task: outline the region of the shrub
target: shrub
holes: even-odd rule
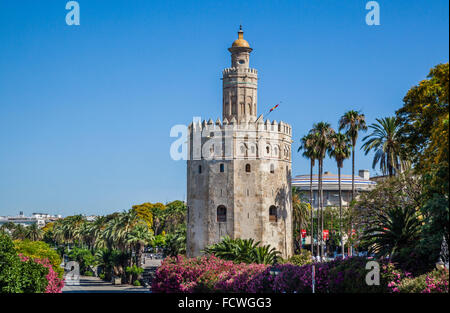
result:
[[[141,286],[141,284],[139,280],[135,280],[133,283],[133,286]]]
[[[105,280],[105,273],[100,273],[99,276],[100,279]]]
[[[64,269],[60,267],[62,260],[57,251],[53,249],[46,243],[42,241],[19,240],[15,240],[14,243],[15,248],[18,253],[29,257],[33,259],[47,259],[51,264],[53,268],[58,274],[61,279],[63,277]]]
[[[42,260],[37,258],[34,259],[17,253],[13,243],[8,235],[0,233],[0,292],[5,293],[52,293],[61,292],[63,285],[63,280],[59,278],[57,274],[50,263],[47,259]]]
[[[279,262],[280,264],[284,264],[289,263],[294,265],[301,266],[312,263],[312,255],[310,251],[308,250],[302,250],[302,253],[300,254],[291,256],[289,259],[284,259]]]
[[[80,269],[81,272],[85,272],[89,270],[90,266],[94,264],[95,260],[94,256],[89,249],[75,247],[69,252],[68,253],[68,257],[70,261],[75,261],[79,263]]]
[[[252,239],[239,239],[241,238],[232,239],[228,236],[225,236],[220,243],[213,244],[205,248],[204,252],[210,255],[214,255],[225,260],[231,260],[238,264],[242,262],[247,263],[272,264],[279,258],[280,252],[269,246],[271,245],[260,246],[260,242],[256,242]]]
[[[329,273],[329,291],[333,293],[372,293],[389,292],[388,283],[392,281],[398,275],[404,275],[401,271],[397,270],[392,263],[388,263],[387,260],[376,260],[380,265],[380,285],[368,285],[366,282],[366,276],[368,272],[365,267],[369,260],[363,257],[351,257],[343,260],[339,259],[335,261]]]
[[[0,291],[3,293],[25,293],[44,292],[47,285],[46,274],[47,276],[48,271],[45,267],[31,260],[21,260],[15,249],[14,245],[9,236],[3,233],[0,233]]]
[[[56,293],[61,293],[64,286],[64,280],[59,278],[57,272],[55,272],[50,262],[46,259],[43,260],[39,259],[32,259],[28,257],[18,254],[22,262],[27,263],[31,261],[42,266],[46,268],[45,273],[46,282],[44,291],[40,290],[35,292]],[[35,283],[34,280],[30,280],[32,285]]]
[[[85,271],[83,275],[85,276],[89,276],[92,277],[93,275],[94,274],[90,271],[88,270],[86,271]]]
[[[138,276],[142,274],[144,271],[144,269],[135,265],[131,266],[132,267],[127,266],[125,272],[130,275],[131,275],[130,281],[129,281],[130,283],[138,278]]]
[[[408,276],[401,279],[397,279],[389,284],[393,292],[406,293],[448,293],[449,291],[448,282],[449,284],[449,273],[448,269],[442,269],[440,270],[435,270],[426,274],[421,275],[415,278]]]
[[[166,258],[158,269],[152,283],[152,292],[227,292],[250,293],[312,293],[312,268],[315,267],[315,293],[371,293],[392,292],[395,287],[394,282],[412,276],[408,273],[397,270],[394,265],[386,260],[378,261],[381,266],[380,271],[380,286],[374,285],[370,286],[366,284],[366,276],[368,272],[365,267],[369,259],[361,257],[355,257],[344,259],[339,259],[329,262],[310,264],[299,266],[289,263],[270,266],[262,264],[248,264],[244,263],[236,264],[231,261],[223,260],[212,255],[195,258],[188,258],[180,256],[172,258]],[[437,290],[448,290],[448,282],[440,278]],[[437,278],[430,279],[428,286],[436,285]]]

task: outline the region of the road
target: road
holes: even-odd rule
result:
[[[80,276],[80,285],[75,285],[65,286],[62,291],[64,293],[150,293],[149,289],[141,286],[137,287],[129,285],[113,285],[112,283],[106,282],[97,277]]]

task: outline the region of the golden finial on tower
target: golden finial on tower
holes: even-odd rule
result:
[[[232,47],[241,47],[250,48],[249,44],[243,37],[243,33],[244,33],[242,29],[242,25],[240,25],[238,33],[238,39],[233,42]]]

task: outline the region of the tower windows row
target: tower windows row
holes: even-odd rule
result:
[[[250,173],[251,171],[251,166],[250,164],[246,164],[245,167],[245,172]],[[219,171],[222,173],[224,172],[225,168],[223,163],[220,163],[219,167]],[[275,168],[274,164],[270,164],[270,173],[275,173]],[[198,167],[198,173],[201,174],[202,172],[202,167],[200,164]]]
[[[219,166],[219,170],[222,174],[224,171],[224,165],[222,162]],[[201,174],[202,174],[202,167],[200,164],[198,167],[198,173]]]
[[[227,208],[223,205],[219,205],[217,208],[217,222],[221,223],[226,222],[227,222]],[[272,205],[269,209],[269,221],[272,222],[276,222],[278,221],[277,208],[276,206]]]

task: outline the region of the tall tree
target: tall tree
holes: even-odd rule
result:
[[[292,195],[293,214],[294,234],[294,239],[296,242],[300,242],[300,249],[301,247],[301,229],[306,228],[308,224],[308,219],[309,211],[311,207],[306,203],[302,201],[301,197],[301,193],[293,186]],[[301,248],[300,253],[301,255]]]
[[[343,165],[344,160],[350,157],[350,141],[347,135],[339,132],[335,134],[331,137],[331,145],[328,151],[330,157],[335,159],[337,164],[338,172],[338,178],[339,200],[339,220],[340,218],[339,227],[340,238],[341,244],[342,253],[343,259],[345,254],[344,247],[342,217],[342,203],[341,180],[341,169]]]
[[[43,232],[36,223],[34,223],[26,227],[25,236],[28,239],[32,241],[37,241],[41,240],[43,236]]]
[[[345,130],[347,136],[351,139],[352,145],[352,200],[354,200],[355,186],[354,187],[355,165],[355,152],[356,144],[359,132],[360,131],[366,131],[367,129],[365,119],[365,115],[357,111],[350,110],[341,117],[339,121],[339,130]]]
[[[350,110],[341,117],[339,121],[339,130],[345,130],[347,135],[352,141],[352,188],[351,199],[353,203],[355,196],[355,186],[354,182],[355,172],[355,154],[356,144],[358,136],[359,131],[366,131],[367,129],[365,118],[364,114],[360,114],[358,111]],[[353,226],[350,222],[351,228],[349,232],[349,238],[351,235]],[[352,255],[352,247],[350,247],[349,255]]]
[[[319,180],[318,189],[319,199],[320,221],[320,257],[323,258],[324,256],[323,226],[323,186],[322,182],[323,172],[323,161],[326,155],[326,153],[330,145],[330,141],[332,136],[335,132],[329,123],[325,122],[320,122],[313,125],[313,129],[309,132],[314,136],[315,149],[317,152],[318,168],[319,166],[318,176]]]
[[[313,193],[313,189],[312,185],[313,175],[313,171],[317,157],[316,142],[315,142],[317,137],[313,133],[309,133],[301,138],[301,143],[299,149],[298,147],[298,152],[303,151],[302,156],[310,160],[310,186],[309,201],[311,209],[311,215],[310,219],[311,225],[311,229],[310,233],[311,239],[311,254],[314,255],[314,224]]]
[[[425,253],[434,263],[441,253],[441,258],[448,261],[448,255],[439,252],[448,251],[449,233],[449,122],[449,63],[439,64],[430,70],[429,75],[417,85],[411,88],[403,99],[404,105],[396,113],[401,126],[403,153],[411,157],[415,170],[423,179],[424,189],[422,195],[424,205],[420,208],[425,220],[422,226],[423,234],[419,244]],[[442,244],[448,246],[441,249]]]
[[[380,169],[384,175],[388,174],[392,176],[398,172],[404,171],[407,165],[407,162],[401,158],[401,135],[399,129],[400,126],[397,117],[384,117],[386,118],[376,119],[377,122],[370,125],[369,128],[373,130],[373,132],[367,136],[363,138],[364,145],[360,148],[364,150],[366,155],[371,151],[375,151],[372,167],[375,169],[376,166],[379,162]]]

